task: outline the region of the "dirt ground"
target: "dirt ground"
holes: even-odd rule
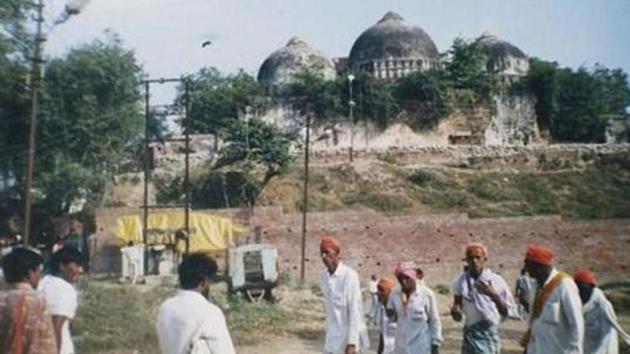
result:
[[[267,342],[254,346],[241,346],[237,347],[237,353],[242,354],[318,354],[323,353],[324,333],[322,328],[316,335],[308,338],[292,337],[278,337],[271,339]],[[443,331],[444,342],[440,353],[449,354],[460,353],[462,330],[461,324],[454,322],[447,313],[446,310],[451,300],[448,296],[438,295],[439,306],[442,311],[441,316]],[[523,352],[518,345],[517,341],[524,332],[526,328],[525,323],[517,321],[510,320],[503,323],[501,334],[502,340],[502,353],[507,354],[519,354]],[[369,325],[370,341],[372,348],[364,353],[371,354],[375,354],[378,341],[378,337],[377,328],[373,325]],[[368,300],[365,307],[369,306]]]

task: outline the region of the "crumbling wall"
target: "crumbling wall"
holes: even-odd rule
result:
[[[518,95],[502,95],[493,97],[495,112],[489,125],[485,130],[485,145],[528,145],[534,143],[540,139],[537,123],[537,118],[535,110],[535,100],[532,96]]]

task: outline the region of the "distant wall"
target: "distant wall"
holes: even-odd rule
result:
[[[559,144],[555,145],[507,146],[484,146],[470,145],[448,146],[430,146],[411,149],[399,149],[393,148],[386,150],[355,151],[355,159],[386,159],[401,164],[440,165],[444,166],[486,169],[502,169],[507,168],[541,170],[556,170],[560,169],[582,167],[599,161],[608,162],[612,160],[630,162],[630,144]],[[312,163],[340,163],[349,161],[347,152],[316,152],[312,154]]]
[[[630,271],[630,219],[602,220],[564,220],[558,216],[523,217],[471,219],[465,214],[407,215],[390,216],[370,211],[347,210],[343,211],[310,213],[308,217],[308,228],[306,250],[306,266],[308,280],[318,281],[322,268],[318,245],[321,235],[325,232],[330,232],[341,240],[343,247],[342,256],[345,262],[356,268],[365,280],[372,274],[386,275],[391,273],[396,262],[403,260],[415,260],[425,269],[428,283],[448,285],[463,267],[462,261],[465,244],[474,241],[482,242],[489,247],[489,265],[512,281],[522,266],[524,250],[529,243],[539,243],[551,247],[557,254],[557,263],[560,268],[572,272],[577,267],[590,267],[604,280],[625,275]],[[232,217],[237,221],[250,226],[250,232],[236,238],[236,245],[255,241],[254,230],[258,225],[262,242],[270,243],[279,247],[279,270],[299,278],[301,246],[301,225],[302,215],[298,213],[284,214],[279,207],[256,208],[250,219],[247,211],[234,209],[207,211],[220,215]],[[115,250],[111,242],[117,217],[131,212],[139,213],[140,209],[109,208],[97,210],[96,223],[104,249],[94,260],[100,267],[96,271],[114,271],[105,267],[118,267]],[[223,264],[223,254],[218,253],[219,264]]]
[[[589,267],[598,273],[602,279],[625,275],[630,271],[630,219],[585,221],[564,220],[557,216],[469,219],[466,214],[388,216],[368,211],[309,213],[306,251],[308,279],[317,280],[323,268],[319,254],[318,243],[322,234],[327,231],[339,238],[343,245],[342,257],[349,264],[357,269],[364,280],[372,274],[383,275],[391,274],[396,262],[404,260],[414,260],[422,266],[430,283],[448,285],[461,270],[465,245],[470,242],[482,242],[489,247],[490,267],[506,276],[509,280],[514,280],[523,264],[523,256],[526,246],[531,243],[539,243],[551,247],[557,254],[557,263],[560,268],[572,272],[578,267]],[[275,245],[279,248],[281,270],[299,277],[301,234],[301,214],[287,214],[276,220],[260,220],[264,240]]]

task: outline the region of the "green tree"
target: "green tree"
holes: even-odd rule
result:
[[[530,70],[520,85],[534,95],[536,99],[536,111],[541,129],[548,129],[553,139],[560,142],[582,142],[586,143],[603,142],[605,138],[605,130],[608,123],[605,115],[614,114],[620,115],[625,114],[625,109],[630,103],[630,89],[628,85],[627,76],[622,70],[618,69],[611,70],[600,65],[596,65],[592,71],[582,67],[575,71],[568,68],[560,68],[556,62],[549,62],[534,58],[530,62]]]
[[[264,169],[264,176],[260,184],[262,188],[274,177],[284,172],[293,160],[290,148],[297,138],[297,134],[293,132],[284,132],[274,125],[256,119],[248,122],[240,120],[234,121],[226,132],[224,145],[219,152],[219,158],[216,164],[215,168],[241,163],[245,163],[245,169],[250,170],[258,165]]]
[[[557,98],[557,105],[552,116],[550,128],[553,137],[556,141],[567,142],[581,142],[585,143],[594,142],[599,143],[604,142],[607,122],[603,115],[608,110],[604,84],[593,76],[583,67],[574,72],[569,69],[562,69],[557,73],[559,88]]]
[[[384,129],[392,123],[400,112],[401,109],[397,102],[393,92],[393,83],[375,78],[368,74],[363,73],[358,75],[355,81],[355,93],[354,100],[356,103],[356,118],[359,120],[376,124],[379,128]]]
[[[264,91],[256,79],[242,70],[232,75],[224,75],[215,68],[202,68],[190,78],[190,99],[189,114],[192,132],[199,133],[220,134],[249,107],[255,111],[264,112],[266,105],[266,101],[263,97]],[[184,86],[179,88],[177,103],[184,104]]]
[[[538,124],[541,130],[548,130],[550,127],[550,122],[554,113],[557,109],[557,100],[559,89],[559,85],[557,75],[559,69],[557,62],[549,62],[535,58],[531,58],[529,70],[525,78],[524,77],[519,86],[524,87],[529,91],[533,93],[536,99],[535,111],[536,110]]]
[[[34,183],[39,193],[35,205],[41,215],[56,216],[66,212],[75,198],[85,198],[90,206],[103,203],[112,175],[120,171],[120,167],[127,158],[125,153],[128,143],[142,131],[143,119],[141,112],[139,84],[141,75],[141,68],[137,63],[133,52],[124,48],[116,36],[111,35],[104,40],[97,40],[72,50],[64,57],[50,60],[44,75],[42,109],[38,122],[37,150]]]
[[[488,72],[485,64],[487,59],[474,42],[468,41],[462,38],[458,37],[454,41],[448,52],[450,61],[446,64],[445,70],[446,78],[454,89],[465,90],[471,90],[481,99],[488,99],[496,89],[497,84],[493,73]]]
[[[449,111],[449,102],[447,88],[442,77],[442,73],[438,71],[429,71],[427,72],[416,72],[398,80],[394,92],[396,99],[403,108],[407,111],[409,118],[409,125],[414,128],[419,129],[431,128],[435,126],[441,117],[445,117]]]
[[[334,124],[340,116],[339,113],[342,109],[340,90],[340,84],[334,81],[326,80],[321,73],[315,70],[305,69],[294,75],[293,82],[287,85],[284,90],[292,105],[300,114],[301,117],[305,117],[308,113],[312,118],[312,124],[317,125]]]
[[[610,69],[603,66],[604,65],[597,64],[593,71],[593,76],[603,85],[604,95],[607,107],[606,114],[624,115],[626,108],[630,106],[630,87],[628,84],[628,75],[621,69]]]

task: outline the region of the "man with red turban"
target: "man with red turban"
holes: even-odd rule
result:
[[[488,250],[482,243],[471,243],[465,249],[465,260],[468,267],[453,283],[454,300],[451,309],[451,315],[455,321],[461,321],[465,316],[464,335],[462,349],[462,354],[496,354],[500,353],[500,347],[499,326],[502,320],[509,316],[517,317],[516,305],[509,287],[503,278],[485,266],[488,259]]]
[[[536,245],[529,245],[525,255],[525,269],[530,276],[536,280],[538,290],[530,313],[529,328],[521,343],[526,349],[526,354],[581,354],[584,340],[584,323],[580,298],[577,287],[571,276],[554,268],[553,263],[553,252],[547,247]]]
[[[341,249],[341,243],[330,235],[325,235],[320,241],[320,254],[326,269],[322,274],[321,286],[325,301],[326,319],[325,327],[326,331],[324,354],[354,354],[369,348],[367,332],[363,317],[363,308],[359,278],[357,272],[342,263],[340,255]]]
[[[598,288],[594,273],[585,269],[580,269],[574,274],[574,278],[579,290],[580,297],[584,305],[583,309],[585,330],[584,341],[584,354],[619,354],[618,334],[625,342],[630,346],[630,337],[619,325],[612,305],[607,299],[603,292]]]
[[[418,267],[413,261],[398,263],[394,273],[400,285],[391,294],[388,302],[387,309],[393,311],[392,321],[396,320],[397,324],[395,343],[396,354],[438,354],[442,341],[442,329],[436,297],[433,291],[418,279]]]

